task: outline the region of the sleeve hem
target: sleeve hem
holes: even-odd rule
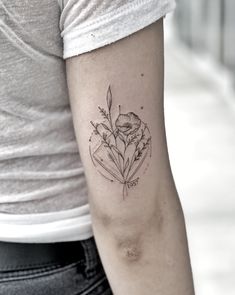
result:
[[[112,43],[128,36],[140,30],[154,22],[173,10],[175,7],[175,1],[141,0],[134,4],[130,3],[120,8],[120,9],[101,16],[93,21],[71,31],[67,33],[63,31],[61,35],[63,37],[64,47],[63,57],[64,59],[84,53],[85,53]]]

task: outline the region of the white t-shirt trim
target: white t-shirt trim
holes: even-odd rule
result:
[[[89,203],[78,208],[71,209],[57,212],[30,214],[0,214],[0,241],[32,243],[45,243],[69,241],[73,241],[87,239],[93,236],[91,217],[89,210]]]
[[[64,59],[90,51],[109,44],[128,36],[149,25],[164,16],[175,8],[175,1],[171,0],[137,0],[139,1],[130,2],[124,5],[119,8],[80,24],[73,25],[73,23],[62,30],[61,35],[63,39],[64,45],[63,57]],[[73,13],[78,13],[75,8]]]

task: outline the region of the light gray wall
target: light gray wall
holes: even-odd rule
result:
[[[194,50],[200,52],[205,52],[209,54],[218,61],[223,63],[235,72],[235,0],[176,0],[178,5],[175,14],[175,24],[179,38],[186,44]]]
[[[233,0],[225,0],[225,12],[224,33],[224,60],[225,64],[235,72],[235,1]]]

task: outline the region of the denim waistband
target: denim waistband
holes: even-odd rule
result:
[[[0,271],[7,271],[24,269],[25,270],[36,267],[45,266],[56,265],[58,264],[63,265],[75,262],[79,260],[83,260],[86,261],[86,266],[89,271],[90,265],[94,265],[99,259],[98,252],[95,243],[93,235],[91,238],[84,240],[68,242],[48,243],[20,243],[4,242],[0,242]]]

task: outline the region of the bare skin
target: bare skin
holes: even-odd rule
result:
[[[102,262],[114,295],[164,295],[194,295],[194,290],[183,214],[171,170],[167,147],[164,120],[164,105],[163,84],[164,77],[163,23],[162,19],[136,33],[112,44],[66,60],[67,78],[75,131],[85,171],[89,189],[89,197],[94,235]]]

